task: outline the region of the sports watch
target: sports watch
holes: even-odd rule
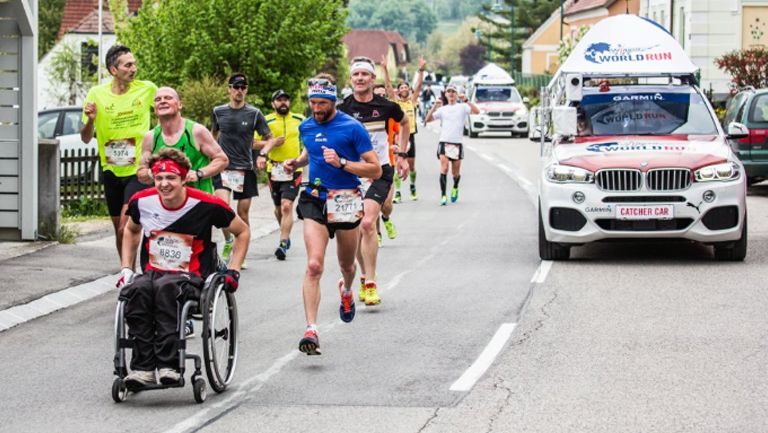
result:
[[[342,170],[345,169],[346,166],[348,161],[347,160],[347,159],[342,157],[339,161],[340,163],[340,167]]]
[[[203,179],[204,177],[204,172],[200,169],[196,170],[195,172],[198,179]]]

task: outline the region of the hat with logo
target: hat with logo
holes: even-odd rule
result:
[[[248,85],[247,78],[245,74],[241,73],[233,73],[230,77],[228,83],[231,87],[232,86],[236,84]]]
[[[274,101],[282,97],[287,97],[285,98],[291,99],[289,94],[284,91],[283,89],[280,89],[275,91],[272,95],[272,101]]]

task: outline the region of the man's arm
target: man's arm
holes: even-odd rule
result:
[[[432,106],[427,115],[425,119],[425,123],[428,123],[434,120],[435,120],[434,115],[434,114],[442,105],[442,100],[438,98]]]
[[[286,172],[290,173],[294,172],[298,168],[303,167],[307,165],[309,161],[308,156],[307,148],[303,148],[302,152],[298,158],[286,160],[283,165],[286,170]]]
[[[80,132],[81,138],[82,143],[89,143],[93,139],[94,133],[94,127],[97,110],[96,104],[93,102],[87,102],[83,110],[87,120],[84,124]]]
[[[131,217],[129,217],[125,226],[123,233],[121,268],[127,268],[133,271],[133,265],[136,260],[136,254],[141,237],[141,225],[135,223]]]
[[[209,159],[209,163],[202,170],[205,177],[211,177],[222,172],[229,165],[229,160],[227,156],[223,151],[218,143],[214,139],[211,133],[202,124],[195,123],[193,130],[193,134],[195,141],[198,145],[201,152]],[[195,172],[190,170],[187,180],[194,182],[199,180]]]
[[[361,154],[361,161],[347,161],[343,170],[363,178],[377,179],[381,176],[382,170],[377,156],[374,150],[370,150]],[[325,162],[337,168],[341,168],[341,163],[340,158],[334,149],[323,146],[323,149]]]
[[[478,108],[477,105],[472,102],[468,101],[470,100],[465,100],[465,102],[469,105],[471,112],[471,114],[479,114],[480,112],[479,106]]]
[[[147,184],[151,184],[152,182],[151,172],[148,166],[148,161],[152,155],[153,137],[153,131],[148,131],[143,137],[141,145],[141,154],[139,167],[137,171],[137,177],[140,182]]]
[[[235,216],[235,217],[226,229],[235,235],[232,253],[229,263],[228,268],[239,272],[246,255],[251,235],[249,227],[239,216]]]
[[[395,91],[392,86],[388,71],[388,67],[387,54],[382,55],[381,61],[381,65],[383,72],[383,79],[385,87],[386,94],[389,99],[394,100],[396,95],[395,96]]]
[[[426,64],[426,62],[423,57],[419,59],[419,63],[418,74],[416,80],[414,84],[414,90],[412,94],[412,103],[417,104],[420,96]]]

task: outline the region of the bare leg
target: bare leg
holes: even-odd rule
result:
[[[344,288],[351,288],[354,281],[356,271],[355,264],[355,258],[359,236],[359,227],[351,230],[341,230],[336,232],[335,235],[337,242],[337,255],[339,264],[344,280]]]
[[[282,199],[281,203],[281,207],[279,208],[279,212],[281,216],[279,223],[281,232],[280,239],[285,240],[289,239],[293,224],[293,201],[285,199]]]
[[[214,193],[215,195],[229,205],[230,201],[230,191],[226,189],[217,189]],[[230,232],[227,230],[222,228],[222,232],[226,242],[230,237]]]
[[[367,281],[375,281],[376,269],[376,264],[378,249],[376,226],[381,207],[376,201],[369,199],[364,199],[364,214],[361,226],[361,251],[365,266],[365,277]]]
[[[304,278],[302,287],[306,321],[308,325],[312,325],[316,324],[320,300],[320,281],[324,268],[324,261],[327,244],[329,239],[329,235],[326,227],[312,220],[305,219],[303,224],[304,228],[304,236],[307,253],[307,267]]]

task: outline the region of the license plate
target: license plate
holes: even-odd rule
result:
[[[620,220],[668,220],[674,218],[674,205],[658,205],[636,206],[616,205],[616,218]]]

